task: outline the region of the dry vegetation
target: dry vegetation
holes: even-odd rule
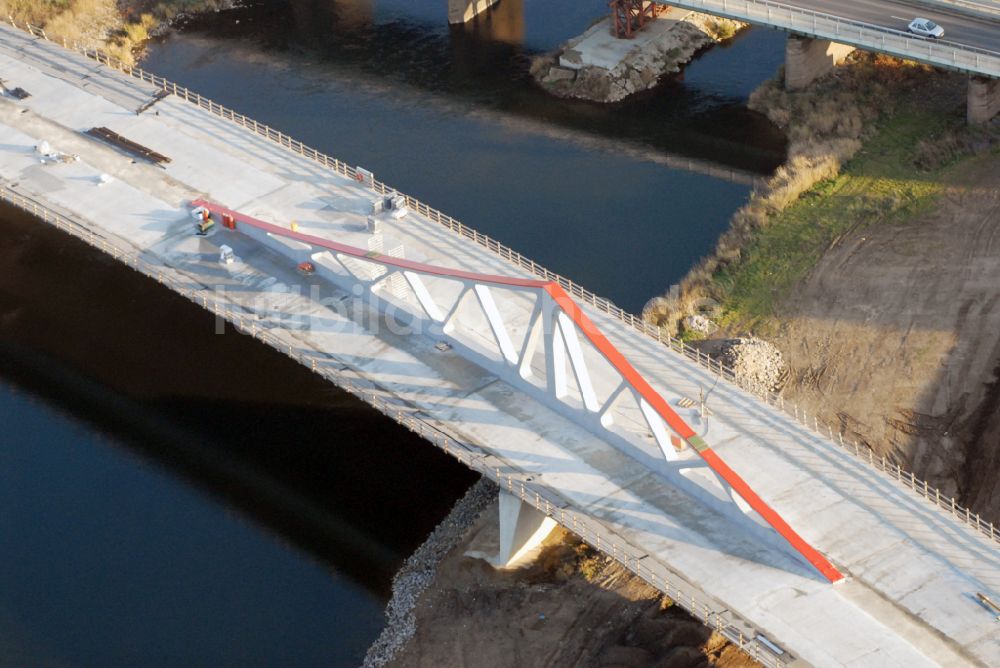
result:
[[[939,169],[974,149],[983,138],[963,125],[964,77],[887,57],[857,52],[844,67],[805,90],[790,92],[783,88],[783,72],[752,94],[749,104],[787,132],[789,143],[788,160],[732,219],[730,229],[722,235],[713,254],[703,260],[684,278],[678,295],[655,300],[644,316],[673,333],[678,333],[683,317],[692,313],[707,299],[721,304],[730,330],[751,328],[769,317],[773,302],[812,265],[832,239],[842,232],[838,223],[895,219],[906,209],[920,206],[936,193],[932,178],[915,185],[908,172]],[[834,224],[814,226],[811,212],[801,210],[802,195],[845,194],[844,186],[855,196],[837,198],[837,206],[852,210],[827,212]],[[866,145],[876,141],[880,134],[884,135],[875,160],[857,160],[857,170],[840,171]]]
[[[736,22],[732,20],[715,18],[713,17],[706,22],[704,26],[705,31],[717,42],[723,42],[733,38],[746,24]]]
[[[147,41],[157,30],[182,14],[223,9],[232,5],[230,0],[0,0],[0,15],[12,17],[19,22],[30,23],[44,29],[50,38],[100,49],[128,64],[133,64]]]

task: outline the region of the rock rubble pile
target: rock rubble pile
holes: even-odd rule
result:
[[[780,390],[787,375],[787,369],[781,353],[772,343],[756,338],[737,338],[726,342],[721,348],[721,358],[724,364],[732,369],[740,386],[753,393],[759,395]]]

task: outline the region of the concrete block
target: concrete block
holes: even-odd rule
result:
[[[559,56],[559,65],[565,68],[573,69],[574,70],[581,69],[584,65],[581,52],[574,49],[567,49]]]
[[[542,79],[542,83],[556,83],[562,81],[570,82],[576,79],[576,71],[571,69],[567,69],[563,67],[552,67],[546,76]]]

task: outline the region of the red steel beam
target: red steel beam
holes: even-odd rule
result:
[[[431,275],[493,284],[509,287],[539,288],[547,292],[560,309],[568,315],[588,340],[615,369],[677,434],[694,449],[710,468],[724,480],[781,536],[831,583],[841,580],[844,575],[788,525],[781,516],[756,494],[746,481],[728,466],[721,458],[668,404],[607,338],[557,282],[486,274],[446,268],[380,254],[277,226],[199,198],[192,203],[193,207],[202,207],[218,215],[229,215],[240,224],[244,224],[284,237],[353,257],[372,260],[384,265]]]
[[[747,503],[755,511],[830,582],[835,582],[843,578],[842,574],[824,557],[792,529],[783,518],[756,494],[746,481],[728,466],[719,456],[669,405],[648,383],[604,335],[567,293],[557,283],[548,283],[544,288],[562,309],[576,324],[591,343],[636,390],[672,429],[696,451],[711,469],[726,481]]]
[[[436,266],[405,259],[392,257],[377,252],[365,250],[285,228],[266,222],[202,199],[191,202],[191,207],[202,207],[215,214],[232,216],[238,223],[257,228],[278,236],[286,237],[341,254],[366,260],[372,260],[382,264],[398,268],[442,277],[492,283],[509,287],[542,288],[549,284],[547,281],[496,275],[488,275]]]

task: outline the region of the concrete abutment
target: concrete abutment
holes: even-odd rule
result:
[[[469,21],[499,2],[499,0],[448,0],[448,19],[450,24],[461,24]]]
[[[980,77],[970,77],[968,85],[967,106],[967,120],[969,124],[981,124],[989,121],[1000,112],[1000,79]]]
[[[813,81],[827,73],[840,63],[853,51],[855,47],[826,40],[804,37],[790,33],[786,42],[785,57],[785,88],[790,91],[804,88]]]

